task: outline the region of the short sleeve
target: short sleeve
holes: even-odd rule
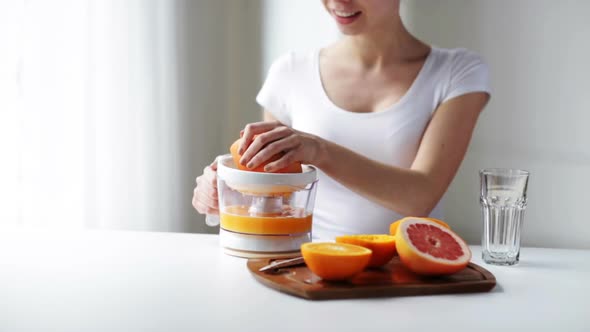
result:
[[[442,101],[443,102],[462,95],[473,92],[484,92],[491,95],[489,76],[489,68],[480,55],[464,49],[459,49],[453,56],[452,60],[450,78],[447,89]]]
[[[282,123],[288,126],[291,126],[291,117],[289,111],[287,99],[290,90],[289,86],[290,82],[290,55],[287,54],[274,61],[267,74],[265,81],[256,98],[257,103],[274,116],[278,120]]]

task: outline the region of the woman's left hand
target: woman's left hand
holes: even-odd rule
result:
[[[286,167],[295,162],[300,162],[306,164],[317,164],[320,153],[322,142],[320,138],[316,136],[295,130],[282,124],[278,121],[265,121],[247,124],[242,132],[242,141],[237,152],[242,156],[240,160],[241,164],[249,168],[255,168],[275,155],[280,153],[284,153],[282,157],[266,165],[264,169],[267,172],[272,172]]]

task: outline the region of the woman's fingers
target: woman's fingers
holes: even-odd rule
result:
[[[244,129],[240,146],[238,148],[238,153],[243,154],[254,139],[254,136],[271,130],[282,125],[279,121],[265,121],[263,122],[259,122],[247,124]]]
[[[291,129],[285,126],[281,126],[275,128],[271,130],[258,135],[249,146],[243,154],[239,162],[243,165],[248,165],[252,158],[258,154],[262,150],[268,150],[268,146],[269,147],[276,142],[281,140],[281,139],[290,137],[294,133]],[[265,154],[265,159],[255,161],[255,163],[259,164],[274,155],[274,154]],[[275,154],[279,152],[282,150],[279,150],[275,152]]]
[[[312,135],[303,133],[286,126],[277,121],[267,121],[248,124],[240,134],[242,135],[242,141],[238,150],[241,156],[240,163],[250,169],[255,168],[274,157],[280,153],[281,157],[265,166],[265,171],[270,172],[284,168],[295,162],[313,163],[317,155],[321,148],[321,141]]]
[[[198,212],[202,214],[213,215],[217,215],[219,214],[219,210],[216,208],[211,207],[206,205],[199,201],[195,201],[194,200],[193,205]]]
[[[216,171],[211,167],[207,167],[203,170],[203,174],[204,180],[207,184],[213,188],[217,189],[217,180]]]
[[[254,168],[266,161],[270,159],[274,156],[282,152],[289,152],[297,148],[299,144],[298,136],[292,135],[273,142],[267,145],[253,157],[248,163],[247,167]]]
[[[197,194],[197,192],[201,192],[205,194],[213,199],[217,199],[218,195],[216,177],[212,178],[206,174],[197,177],[196,182],[197,186],[194,190],[194,194]],[[211,171],[206,171],[207,173]]]
[[[195,190],[194,195],[197,201],[209,207],[217,209],[218,207],[218,200],[215,193],[209,192],[208,192],[200,190]]]
[[[267,172],[273,172],[287,167],[297,161],[296,154],[297,156],[297,150],[293,149],[288,152],[287,153],[277,160],[268,164],[263,168]]]
[[[218,207],[217,191],[208,191],[203,189],[203,187],[198,185],[194,190],[193,198],[192,200],[192,204],[196,210],[200,213],[205,214],[211,214],[211,212],[217,213]]]
[[[216,160],[209,166],[204,168],[202,175],[196,178],[196,186],[193,193],[192,204],[197,211],[202,214],[218,214],[218,194],[217,187],[216,164]]]

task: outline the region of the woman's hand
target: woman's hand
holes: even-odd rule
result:
[[[322,141],[319,137],[298,131],[284,125],[277,121],[265,121],[247,124],[242,133],[242,141],[237,152],[242,156],[240,160],[241,164],[249,168],[255,168],[275,155],[283,152],[282,157],[266,165],[264,169],[267,172],[272,172],[286,167],[295,162],[300,162],[306,164],[317,164],[319,161],[320,152],[322,148]]]
[[[204,168],[202,175],[196,178],[196,187],[194,188],[194,192],[192,200],[192,204],[197,211],[202,214],[215,215],[219,214],[217,183],[217,160],[216,160],[208,166]]]

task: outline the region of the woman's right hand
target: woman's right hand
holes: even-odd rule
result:
[[[217,183],[217,160],[216,160],[208,166],[204,168],[202,175],[196,178],[196,186],[194,190],[192,201],[193,206],[200,214],[215,215],[219,214]]]

